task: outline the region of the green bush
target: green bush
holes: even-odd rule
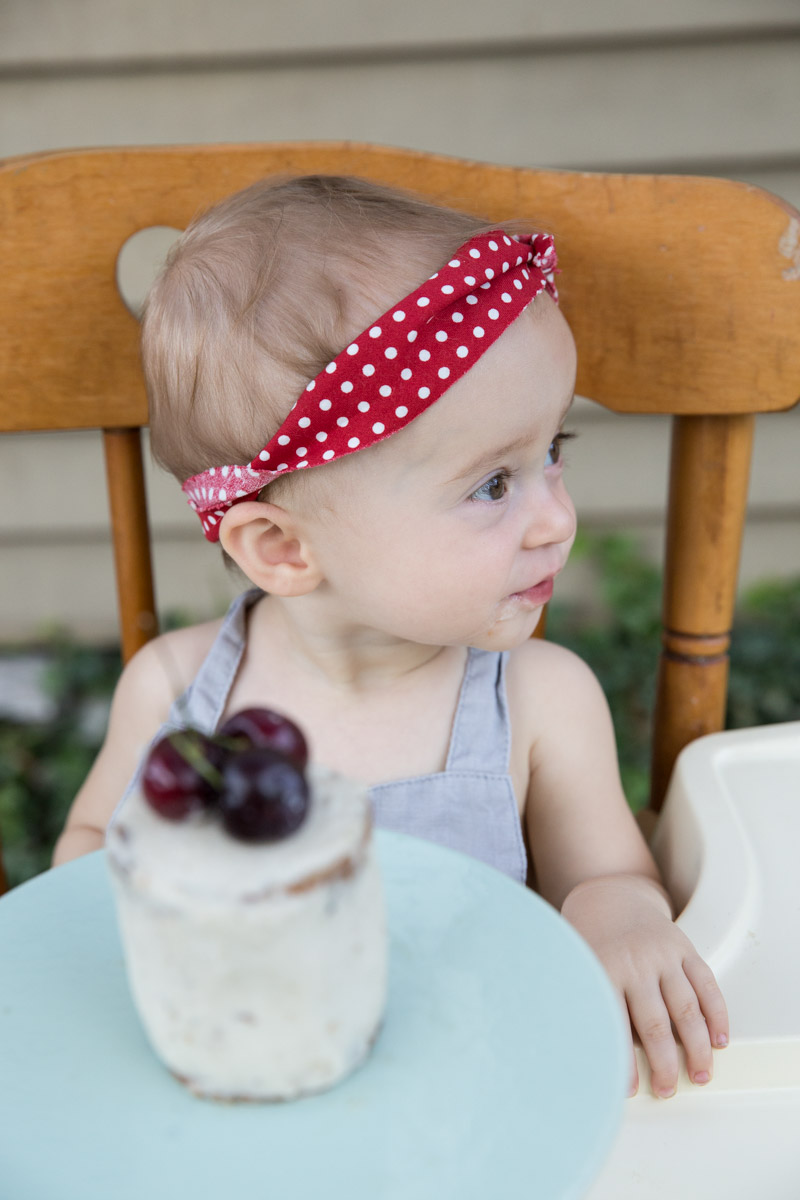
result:
[[[0,821],[7,872],[12,885],[45,869],[70,804],[97,753],[102,735],[86,718],[93,703],[108,701],[120,669],[119,649],[82,646],[63,636],[52,637],[47,646],[50,664],[45,685],[55,704],[55,718],[46,725],[27,725],[0,720]],[[630,537],[583,538],[575,550],[591,559],[600,584],[601,614],[589,617],[578,609],[552,603],[548,619],[548,637],[573,649],[594,668],[606,692],[615,722],[623,783],[635,811],[647,804],[652,709],[659,644],[660,572],[645,560]],[[800,719],[800,580],[762,583],[745,594],[737,615],[732,646],[727,725],[734,728]],[[173,616],[170,625],[187,622]]]
[[[768,582],[757,585],[748,592],[737,616],[732,646],[727,718],[728,728],[740,728],[798,719],[800,715],[800,577],[784,582]]]
[[[69,806],[87,774],[102,741],[102,730],[92,729],[88,719],[92,703],[108,702],[121,668],[119,649],[82,646],[62,634],[53,634],[46,644],[48,663],[42,685],[55,704],[52,720],[42,724],[27,724],[0,719],[0,833],[3,845],[3,859],[10,885],[16,884],[47,868],[53,846],[63,826]]]

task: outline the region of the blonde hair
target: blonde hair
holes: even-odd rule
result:
[[[265,179],[226,199],[192,222],[174,247],[148,298],[142,328],[142,355],[150,405],[151,443],[156,460],[180,480],[211,466],[249,461],[277,430],[301,391],[359,332],[436,270],[465,240],[494,226],[473,216],[433,205],[414,195],[353,177],[313,175]]]

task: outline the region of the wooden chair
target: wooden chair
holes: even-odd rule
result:
[[[792,407],[800,395],[800,267],[798,212],[755,186],[706,178],[513,169],[404,150],[349,143],[289,143],[281,144],[90,149],[15,157],[0,166],[0,431],[95,429],[103,430],[124,654],[126,659],[156,631],[140,438],[149,417],[138,357],[138,326],[118,295],[114,270],[120,247],[134,232],[155,225],[184,227],[197,212],[264,175],[277,172],[357,174],[407,188],[498,222],[519,216],[557,235],[562,306],[578,341],[578,392],[618,412],[668,413],[674,416],[660,670],[653,755],[652,805],[658,809],[676,756],[686,742],[723,727],[730,636],[755,414]]]

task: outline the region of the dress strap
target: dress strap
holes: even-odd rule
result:
[[[468,653],[468,659],[452,730],[446,770],[473,771],[508,774],[510,760],[511,733],[506,694],[505,673],[508,653],[483,650],[470,647]]]
[[[168,717],[168,724],[177,727],[191,726],[208,733],[215,732],[225,706],[245,649],[248,610],[263,593],[258,589],[251,589],[236,598],[228,609],[220,629],[196,676],[184,693],[173,702]]]

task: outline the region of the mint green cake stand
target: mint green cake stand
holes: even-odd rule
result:
[[[327,1094],[279,1105],[221,1105],[191,1097],[151,1053],[129,996],[103,853],[99,852],[40,876],[0,899],[0,1195],[6,1200],[393,1200],[569,1200],[582,1195],[602,1165],[620,1123],[627,1081],[627,1056],[620,1009],[598,963],[571,928],[541,899],[487,866],[454,852],[403,835],[379,833],[378,844],[387,894],[391,942],[390,996],[384,1027],[365,1066]]]

